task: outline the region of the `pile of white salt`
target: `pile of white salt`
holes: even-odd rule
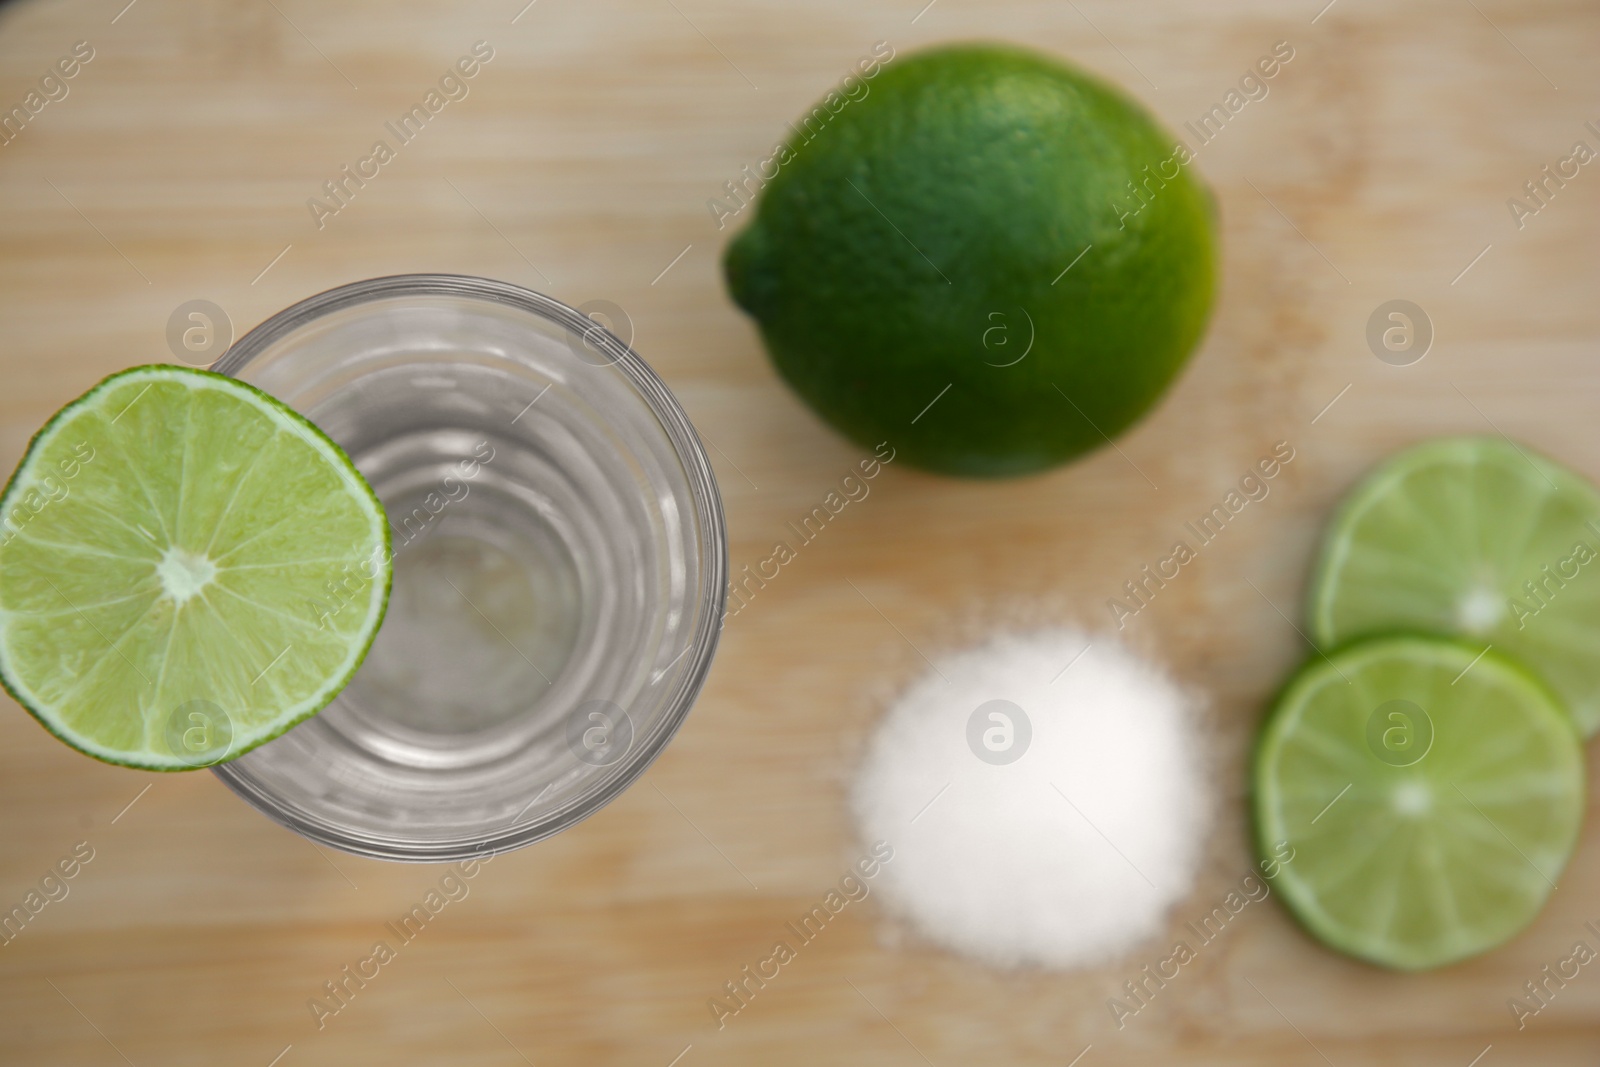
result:
[[[1164,673],[1109,637],[1055,629],[1000,636],[987,645],[944,658],[910,686],[890,708],[871,741],[854,786],[853,804],[863,839],[888,841],[896,858],[881,874],[882,900],[927,939],[997,966],[1079,967],[1116,958],[1161,932],[1168,910],[1190,892],[1202,852],[1211,806],[1193,700]]]

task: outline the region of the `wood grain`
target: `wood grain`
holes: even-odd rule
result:
[[[1201,884],[1172,921],[1200,912],[1245,871],[1239,760],[1267,696],[1306,650],[1291,625],[1317,529],[1360,470],[1394,447],[1441,431],[1505,431],[1600,477],[1594,284],[1600,181],[1587,167],[1519,230],[1505,204],[1598,115],[1600,10],[1582,0],[1256,3],[818,0],[805,6],[720,0],[474,0],[448,4],[258,0],[33,0],[0,9],[0,108],[19,102],[74,41],[89,40],[96,56],[0,155],[0,466],[10,467],[46,415],[110,370],[168,357],[165,322],[184,300],[216,300],[239,330],[319,289],[373,275],[431,269],[504,277],[576,304],[602,297],[628,309],[640,348],[714,443],[737,566],[754,561],[859,458],[784,390],[719,282],[720,233],[704,203],[881,39],[903,53],[936,40],[991,37],[1047,47],[1126,86],[1175,129],[1209,109],[1275,41],[1291,41],[1296,57],[1198,159],[1220,202],[1225,244],[1223,299],[1203,350],[1159,411],[1111,449],[1049,476],[999,484],[956,482],[893,467],[729,625],[711,682],[684,732],[641,784],[580,828],[492,864],[321,1031],[306,1004],[444,873],[324,853],[247,810],[208,775],[150,776],[91,763],[55,743],[8,701],[0,714],[0,903],[16,901],[79,841],[95,850],[70,887],[0,953],[0,1062],[20,1064],[475,1064],[882,1064],[1580,1065],[1600,1050],[1600,973],[1585,972],[1519,1033],[1505,1003],[1600,918],[1600,821],[1535,927],[1493,955],[1428,976],[1387,975],[1334,957],[1301,935],[1274,902],[1254,909],[1120,1031],[1105,1004],[1144,959],[1078,975],[996,974],[898,936],[872,900],[847,913],[720,1031],[705,1004],[835,880],[857,853],[841,787],[885,698],[930,656],[997,625],[1070,618],[1105,626],[1104,600],[1280,439],[1298,453],[1275,487],[1128,627],[1128,636],[1208,693],[1224,811]],[[496,51],[469,88],[319,230],[305,205],[479,39]],[[1438,331],[1428,358],[1403,369],[1376,361],[1363,340],[1368,315],[1393,297],[1419,302]]]

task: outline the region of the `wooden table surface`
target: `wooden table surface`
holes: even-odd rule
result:
[[[1581,139],[1600,146],[1599,9],[1584,0],[1335,0],[1107,3],[887,0],[746,4],[715,0],[476,0],[428,4],[273,0],[29,0],[0,8],[0,109],[19,103],[79,40],[94,54],[0,153],[0,465],[9,468],[43,419],[108,371],[169,358],[167,319],[186,300],[214,300],[241,331],[305,295],[358,278],[416,270],[504,277],[575,304],[605,299],[627,309],[638,346],[705,432],[726,498],[734,567],[754,562],[860,458],[784,389],[719,280],[720,231],[705,203],[882,39],[902,55],[934,41],[989,37],[1040,45],[1123,84],[1175,129],[1207,112],[1279,40],[1295,57],[1198,158],[1220,201],[1225,245],[1221,304],[1202,350],[1162,407],[1112,449],[1047,476],[998,484],[953,481],[894,467],[730,623],[708,687],[680,737],[638,786],[574,831],[486,865],[457,901],[320,1030],[306,1003],[446,873],[324,852],[256,815],[206,773],[157,777],[97,764],[56,743],[8,701],[0,711],[0,905],[10,907],[76,847],[94,857],[0,954],[0,1063],[21,1065],[678,1064],[925,1064],[1580,1065],[1600,1056],[1600,972],[1588,968],[1519,1032],[1506,1003],[1600,919],[1600,819],[1535,926],[1490,956],[1431,975],[1388,975],[1338,958],[1304,938],[1274,902],[1251,910],[1121,1031],[1105,1005],[1138,961],[1078,974],[999,974],[896,935],[875,899],[847,913],[720,1031],[706,1002],[829,888],[857,853],[843,786],[884,700],[931,656],[997,626],[1072,619],[1106,627],[1105,600],[1281,439],[1297,454],[1273,488],[1130,624],[1126,635],[1209,695],[1222,813],[1196,894],[1173,913],[1175,929],[1246,872],[1239,760],[1269,693],[1307,650],[1292,626],[1316,535],[1332,504],[1368,464],[1399,445],[1442,431],[1507,432],[1600,477],[1597,261],[1600,173],[1586,166],[1518,224],[1506,202]],[[321,229],[306,204],[481,39],[494,58]],[[1428,357],[1408,367],[1380,362],[1364,340],[1368,316],[1392,298],[1418,303],[1437,333]]]

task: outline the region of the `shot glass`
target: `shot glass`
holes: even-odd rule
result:
[[[357,854],[396,860],[447,861],[510,851],[570,827],[620,794],[660,754],[684,720],[708,674],[723,620],[727,577],[726,531],[716,482],[693,426],[664,384],[624,341],[595,321],[548,297],[502,282],[465,276],[405,275],[358,282],[311,297],[271,317],[236,342],[212,369],[255,384],[307,415],[343,447],[383,501],[392,531],[393,589],[386,619],[353,682],[323,711],[279,738],[213,770],[237,795],[269,817],[316,842]],[[309,614],[337,609],[341,591],[335,581]]]

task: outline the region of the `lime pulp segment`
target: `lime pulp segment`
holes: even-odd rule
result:
[[[1309,607],[1313,636],[1323,648],[1384,631],[1421,631],[1458,635],[1521,659],[1559,695],[1587,735],[1600,728],[1600,492],[1584,478],[1530,450],[1498,438],[1449,438],[1431,441],[1398,454],[1369,475],[1341,507],[1326,537]]]
[[[1295,851],[1276,881],[1286,905],[1312,934],[1338,951],[1387,967],[1412,970],[1439,966],[1485,952],[1533,921],[1575,848],[1586,798],[1583,748],[1573,722],[1543,685],[1508,658],[1434,636],[1400,636],[1365,641],[1311,662],[1288,684],[1263,729],[1254,761],[1254,805],[1259,848],[1287,840]]]
[[[111,763],[174,771],[222,761],[269,740],[324,707],[355,673],[382,619],[390,585],[389,529],[379,502],[342,450],[306,419],[253,386],[208,371],[149,365],[114,374],[62,410],[37,434],[0,500],[0,681],[45,727],[72,746]]]

